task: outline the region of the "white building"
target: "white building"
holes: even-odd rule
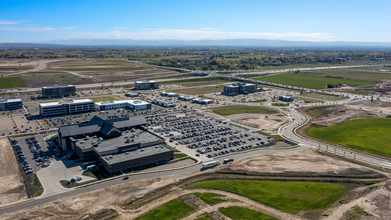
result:
[[[80,113],[94,111],[94,101],[90,99],[82,99],[78,100],[69,100],[57,102],[41,103],[39,103],[39,110],[41,115],[44,116],[48,116],[63,115]]]
[[[169,92],[162,91],[160,94],[162,96],[172,97],[176,97],[179,95],[177,93]]]
[[[142,110],[151,109],[151,104],[148,102],[147,102],[140,100],[113,100],[115,101],[111,101],[99,102],[95,103],[95,109],[99,111],[111,110],[113,109],[124,108],[128,108],[134,110]]]
[[[195,98],[191,101],[194,103],[203,104],[208,104],[213,103],[213,100],[208,99],[204,98]]]
[[[195,97],[187,95],[181,95],[183,96],[179,96],[178,99],[184,101],[190,101],[194,99]]]

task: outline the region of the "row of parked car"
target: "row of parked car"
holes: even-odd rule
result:
[[[33,173],[32,169],[28,161],[27,160],[25,155],[22,149],[21,149],[19,141],[17,139],[13,139],[12,141],[13,143],[14,149],[16,152],[18,156],[20,163],[22,163],[22,167],[25,173],[28,174]]]

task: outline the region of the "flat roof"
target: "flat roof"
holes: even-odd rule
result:
[[[76,87],[74,85],[64,84],[60,85],[53,85],[45,86],[41,87],[46,89],[47,88],[56,88],[71,87]]]
[[[127,161],[135,159],[149,156],[162,153],[174,151],[166,145],[164,144],[159,144],[157,145],[142,148],[132,151],[128,151],[128,152],[110,155],[100,156],[100,158],[110,165]]]
[[[89,138],[87,141],[86,138],[74,138],[77,140],[76,144],[82,151],[84,150],[88,151],[90,149],[94,149],[97,154],[101,155],[105,155],[109,152],[114,150],[118,151],[118,148],[136,145],[143,143],[147,144],[153,142],[160,141],[164,140],[164,139],[148,131],[144,131],[140,129],[134,129],[135,133],[130,130],[123,132],[121,136],[110,138],[106,138],[102,136],[97,135]],[[96,147],[93,146],[93,143],[98,143]],[[126,139],[129,139],[129,142],[126,143]],[[98,144],[99,139],[101,137],[101,141]]]
[[[78,100],[75,99],[71,100],[65,100],[57,102],[40,103],[39,102],[39,106],[43,107],[60,106],[64,104],[77,104],[90,103],[94,103],[94,101],[90,99],[80,99]]]
[[[20,99],[0,99],[0,103],[5,103],[18,102],[22,102],[22,100]]]
[[[128,103],[126,104],[137,105],[147,105],[151,103],[141,100],[136,99],[134,100],[116,100],[100,102],[95,103],[95,104],[100,106],[116,104],[124,104]]]

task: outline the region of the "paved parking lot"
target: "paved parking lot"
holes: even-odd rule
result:
[[[171,146],[193,157],[199,157],[202,161],[210,160],[214,157],[221,155],[234,153],[239,151],[248,150],[254,147],[266,145],[275,139],[256,133],[247,133],[248,130],[242,129],[232,123],[209,116],[205,116],[194,112],[190,113],[174,115],[161,115],[147,118],[150,128],[156,133],[166,138],[166,142]]]

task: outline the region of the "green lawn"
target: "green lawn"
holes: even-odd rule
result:
[[[198,216],[197,217],[195,220],[213,220],[207,216],[207,213],[204,213]]]
[[[36,197],[38,197],[42,195],[44,191],[45,190],[40,190],[36,192],[36,194],[35,192],[33,196]]]
[[[327,76],[342,77],[346,79],[358,80],[371,81],[380,81],[386,79],[391,79],[391,77],[390,73],[386,72],[372,71],[372,69],[379,69],[382,67],[374,67],[372,68],[361,68],[339,69],[318,70],[314,71],[305,71],[302,73],[307,72],[311,72],[311,74],[315,74],[319,76]]]
[[[307,130],[307,133],[312,136],[320,139],[339,144],[352,148],[375,154],[384,156],[391,157],[391,149],[390,145],[391,141],[391,118],[368,118],[366,119],[360,119],[352,120],[342,124],[338,125],[321,128],[316,128]]]
[[[33,184],[32,185],[37,187],[41,187],[42,186],[40,181],[37,175],[35,173],[33,177],[34,179],[33,180]]]
[[[342,84],[355,85],[364,85],[374,83],[370,81],[354,80],[333,78],[320,76],[306,75],[302,74],[284,73],[286,74],[281,74],[263,77],[255,78],[259,80],[272,82],[281,84],[294,86],[307,88],[314,89],[325,89],[328,84],[334,84],[336,85],[340,83]]]
[[[235,105],[231,105],[229,106],[225,106],[213,108],[211,110],[216,113],[222,115],[227,116],[225,115],[244,114],[248,113],[259,114],[273,114],[278,112],[276,111],[268,108],[257,106],[253,106]]]
[[[324,115],[332,113],[332,110],[330,109],[329,111],[325,111],[325,110],[330,108],[335,108],[335,106],[315,106],[317,107],[312,107],[305,110],[305,111],[313,117],[320,117]]]
[[[286,212],[296,214],[301,211],[307,211],[315,209],[321,209],[326,207],[330,204],[335,201],[343,194],[348,191],[347,187],[339,184],[318,182],[303,182],[293,181],[289,182],[277,181],[261,181],[239,180],[216,180],[212,181],[208,181],[195,183],[189,186],[189,188],[200,188],[221,190],[237,194],[246,197],[255,201]]]
[[[95,102],[101,102],[115,100],[121,100],[125,99],[118,96],[103,96],[101,97],[93,97],[89,99],[91,99]]]
[[[139,216],[136,220],[155,220],[159,219],[170,220],[179,219],[184,216],[188,213],[194,210],[194,208],[190,206],[178,199],[174,199],[148,212],[143,215]]]
[[[232,206],[230,207],[223,207],[219,209],[221,213],[230,218],[234,220],[247,220],[251,219],[264,220],[276,220],[278,219],[257,211],[250,209],[242,207],[236,206]]]
[[[175,158],[181,158],[188,157],[188,155],[183,153],[178,153],[180,154],[174,154]]]
[[[289,106],[289,103],[273,103],[270,105],[275,106]]]
[[[370,94],[370,91],[368,90],[360,90],[356,91],[340,91],[342,92],[355,94],[366,95]]]
[[[218,198],[215,197],[222,197],[222,195],[213,193],[196,193],[194,194],[201,198],[204,202],[210,205],[213,205],[226,201],[226,200]]]
[[[27,87],[27,86],[20,78],[16,77],[6,77],[4,78],[0,78],[0,89],[18,88]]]

